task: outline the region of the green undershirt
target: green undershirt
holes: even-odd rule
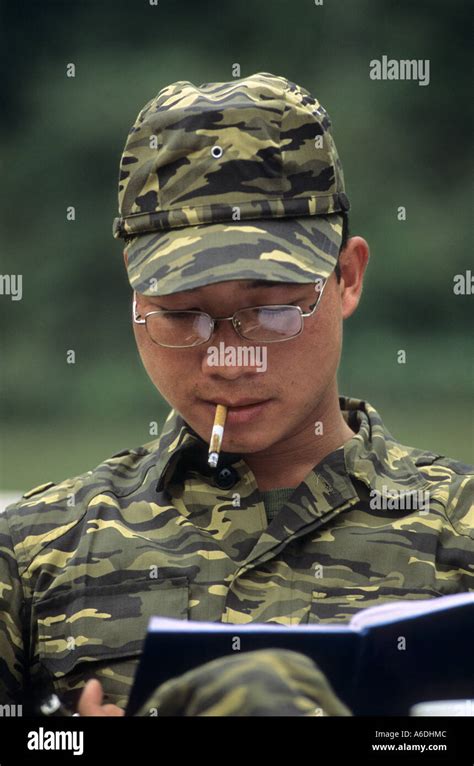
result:
[[[269,524],[281,508],[295,490],[295,488],[279,488],[260,492],[265,508],[265,509],[268,522]]]

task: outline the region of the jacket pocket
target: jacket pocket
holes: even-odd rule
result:
[[[389,602],[411,600],[420,600],[441,597],[442,593],[432,588],[424,586],[408,588],[376,585],[332,587],[322,585],[312,591],[312,597],[307,623],[342,622],[348,622],[360,610],[365,609]]]
[[[81,663],[92,663],[136,657],[141,653],[149,619],[155,615],[180,619],[188,619],[188,578],[177,577],[170,580],[159,580],[119,586],[95,586],[70,592],[43,600],[36,607],[38,631],[38,655],[40,665],[56,678],[60,678],[70,673]]]

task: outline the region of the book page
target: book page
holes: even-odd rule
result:
[[[359,631],[372,626],[392,622],[406,618],[443,610],[469,603],[474,607],[474,593],[468,592],[423,600],[403,600],[372,607],[362,610],[352,618],[349,624],[352,629]]]

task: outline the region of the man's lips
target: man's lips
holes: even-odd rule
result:
[[[244,398],[237,400],[231,401],[224,398],[217,398],[213,400],[202,400],[207,403],[216,406],[220,404],[224,405],[230,408],[242,407],[262,403],[270,400],[266,399]]]
[[[263,400],[247,399],[239,399],[232,403],[225,399],[220,399],[217,401],[210,401],[202,400],[202,402],[209,410],[214,417],[217,404],[223,404],[228,407],[225,428],[229,425],[244,424],[262,416],[272,401],[271,399]]]

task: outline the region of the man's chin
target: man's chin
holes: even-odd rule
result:
[[[268,433],[268,428],[264,433],[263,431],[252,433],[250,428],[243,429],[241,433],[230,433],[231,429],[225,427],[223,441],[221,447],[222,452],[242,454],[252,454],[264,451],[273,445],[278,439],[277,434],[273,438]],[[203,428],[200,423],[194,425],[186,420],[188,424],[200,437],[204,441],[209,444],[211,433],[211,429]]]
[[[276,436],[273,440],[268,434],[259,433],[254,435],[250,434],[239,436],[224,435],[222,447],[222,451],[230,453],[238,453],[243,455],[252,454],[263,452],[272,446],[277,440]]]

